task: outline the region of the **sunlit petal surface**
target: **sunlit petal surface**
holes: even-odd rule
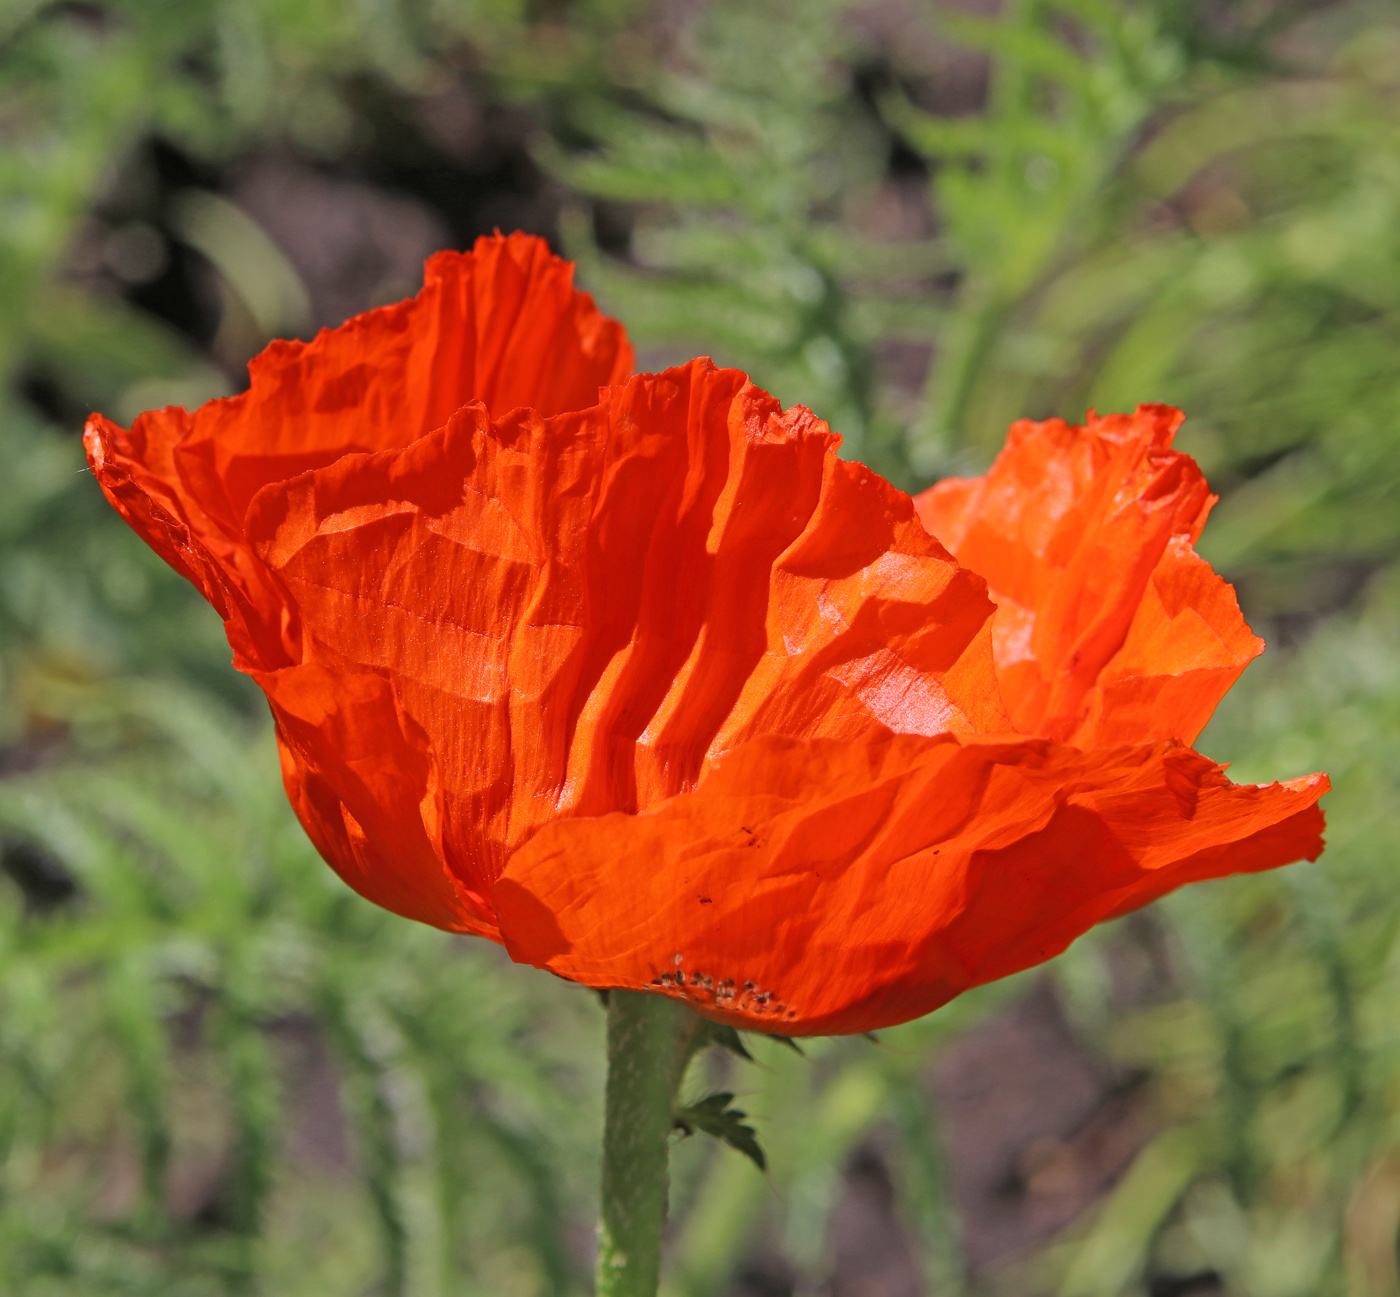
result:
[[[1169,449],[1178,415],[1158,406],[1088,425],[1020,424],[987,478],[943,483],[917,502],[837,452],[840,440],[806,408],[784,409],[743,375],[702,361],[630,379],[631,347],[541,241],[514,234],[431,260],[418,298],[361,316],[307,344],[275,343],[252,366],[249,392],[199,409],[147,413],[128,431],[94,415],[86,435],[90,464],[113,505],[224,617],[236,664],[259,682],[273,707],[288,796],[315,845],[348,884],[379,905],[429,924],[503,940],[513,955],[589,985],[649,987],[727,1021],[790,1033],[854,1032],[918,1016],[972,986],[1048,959],[1089,927],[1190,881],[1317,856],[1325,777],[1243,788],[1186,746],[1258,647],[1226,586],[1190,549],[1213,500],[1192,460]]]

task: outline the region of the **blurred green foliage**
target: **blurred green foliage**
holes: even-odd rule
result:
[[[408,925],[354,898],[327,872],[287,814],[266,733],[168,682],[106,687],[70,713],[73,746],[62,767],[40,778],[8,779],[0,792],[0,819],[26,843],[30,870],[61,859],[80,897],[29,885],[29,907],[6,905],[3,934],[0,1123],[5,1172],[0,1227],[6,1291],[45,1293],[353,1292],[382,1270],[386,1292],[450,1292],[467,1275],[474,1291],[572,1291],[577,1277],[564,1250],[566,1203],[589,1194],[587,1170],[599,1125],[595,1006],[578,997],[532,995],[528,981],[501,976],[495,952]],[[334,1143],[288,1166],[282,1111],[285,1096],[324,1121],[342,1107],[356,1135],[360,1177],[336,1176]],[[340,1088],[291,1094],[279,1078],[328,1048],[339,1063]]]
[[[1150,1074],[1151,1133],[1108,1195],[1038,1249],[993,1269],[968,1270],[927,1082],[930,1059],[1017,990],[993,987],[881,1039],[814,1042],[803,1057],[759,1040],[756,1065],[713,1066],[764,1142],[768,1179],[735,1153],[696,1138],[677,1148],[671,1292],[720,1295],[755,1247],[779,1248],[807,1293],[831,1268],[830,1219],[853,1148],[881,1139],[930,1292],[1078,1297],[1218,1292],[1254,1297],[1400,1297],[1400,1035],[1396,1035],[1400,733],[1400,18],[1383,3],[1212,5],[1185,0],[1007,0],[993,16],[935,4],[716,0],[663,22],[641,4],[442,0],[219,0],[59,5],[11,1],[0,19],[0,436],[0,831],[0,1269],[5,1293],[560,1294],[585,1291],[599,1104],[601,1019],[591,996],[360,903],[319,862],[283,802],[266,722],[228,663],[217,620],[125,530],[84,475],[72,411],[96,405],[129,416],[155,390],[199,400],[231,382],[209,350],[124,294],[98,291],[65,266],[87,216],[119,187],[146,139],[170,141],[209,175],[269,141],[330,168],[354,153],[377,102],[432,94],[470,67],[489,99],[534,113],[536,155],[565,188],[560,230],[590,287],[627,323],[649,364],[707,351],[829,419],[856,454],[907,486],[985,466],[1011,419],[1171,401],[1191,416],[1181,437],[1223,496],[1201,548],[1239,587],[1247,616],[1275,645],[1230,696],[1199,745],[1246,781],[1332,770],[1330,848],[1320,864],[1192,889],[1151,912],[1164,967],[1150,995],[1124,996],[1120,964],[1136,938],[1120,924],[1081,941],[1051,971],[1078,1030],[1110,1059]],[[293,327],[304,303],[269,237],[210,180],[170,224],[217,269],[240,266],[254,328]]]

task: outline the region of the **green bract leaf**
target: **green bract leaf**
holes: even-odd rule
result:
[[[675,1128],[688,1135],[701,1131],[723,1141],[750,1159],[761,1170],[767,1171],[766,1159],[753,1128],[744,1123],[747,1113],[728,1106],[735,1096],[729,1092],[715,1092],[693,1105],[677,1108],[674,1115]]]
[[[753,1057],[746,1048],[737,1030],[729,1025],[714,1023],[706,1023],[707,1043],[711,1043],[746,1061],[753,1061]]]

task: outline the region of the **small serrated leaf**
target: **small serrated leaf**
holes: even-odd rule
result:
[[[674,1126],[687,1135],[700,1131],[721,1140],[750,1159],[762,1171],[766,1171],[766,1157],[759,1143],[754,1128],[743,1123],[747,1113],[728,1106],[735,1096],[729,1092],[718,1092],[707,1096],[695,1104],[675,1109]]]
[[[799,1055],[805,1057],[805,1053],[793,1038],[772,1033],[762,1033],[768,1038],[783,1045]]]
[[[712,1043],[746,1061],[753,1062],[753,1057],[745,1046],[736,1029],[728,1025],[711,1022],[707,1024],[709,1043]]]

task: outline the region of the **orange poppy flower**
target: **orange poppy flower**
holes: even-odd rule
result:
[[[288,797],[322,855],[356,891],[403,916],[503,941],[514,957],[590,985],[658,990],[725,1022],[792,1034],[860,1031],[918,1016],[973,985],[1049,959],[1090,926],[1190,881],[1317,856],[1326,777],[1242,787],[1184,745],[1257,647],[1225,586],[1189,550],[1210,500],[1192,462],[1168,449],[1172,419],[1160,409],[1089,426],[1019,425],[1011,446],[982,484],[943,484],[917,503],[862,466],[841,460],[827,425],[705,361],[630,379],[631,347],[540,241],[515,234],[430,260],[423,292],[302,344],[276,343],[252,364],[249,391],[198,410],[144,414],[129,431],[93,415],[85,436],[93,472],[122,515],[224,616],[237,666],[259,682],[273,707]],[[947,530],[961,564],[927,530],[918,513]]]

